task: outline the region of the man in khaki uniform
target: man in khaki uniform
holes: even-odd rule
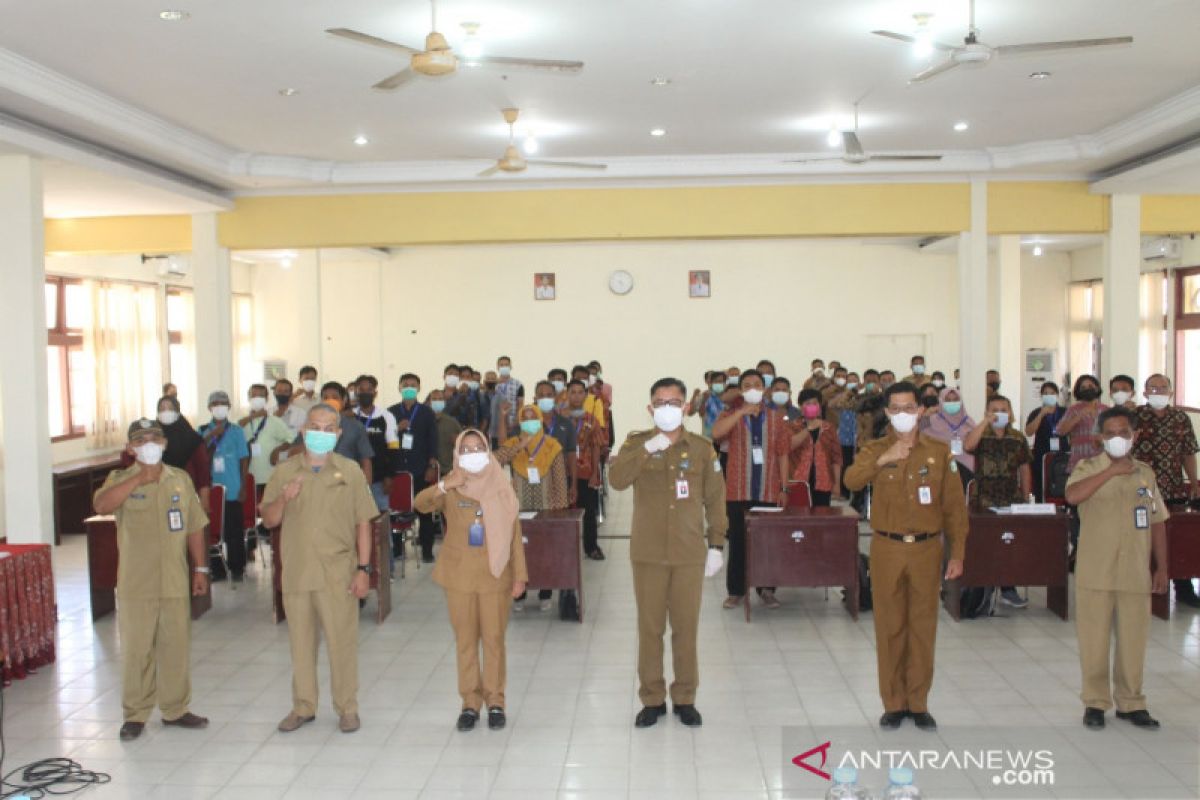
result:
[[[906,382],[892,384],[885,393],[886,411],[891,425],[886,436],[863,445],[843,480],[848,489],[855,492],[872,483],[872,494],[870,566],[880,692],[885,710],[879,724],[886,729],[896,729],[908,715],[922,730],[936,730],[936,722],[927,709],[927,696],[932,684],[943,546],[940,533],[947,535],[950,553],[944,577],[949,581],[962,575],[968,521],[961,481],[948,445],[917,433],[918,408],[916,387]]]
[[[122,701],[125,721],[120,730],[121,740],[134,740],[140,735],[157,702],[165,725],[194,729],[207,727],[208,720],[190,712],[190,596],[208,592],[208,571],[203,529],[208,522],[188,473],[160,462],[167,442],[159,422],[140,418],[129,427],[127,450],[138,460],[129,468],[112,472],[93,498],[97,514],[113,514],[116,518],[119,558],[117,589],[117,616],[122,656]],[[188,555],[196,566],[189,580]]]
[[[923,355],[914,355],[910,361],[911,374],[902,378],[903,381],[911,383],[918,389],[930,382],[930,378],[926,373],[926,367],[925,360]]]
[[[1104,716],[1115,695],[1117,717],[1142,728],[1158,728],[1160,723],[1149,715],[1142,689],[1143,668],[1150,620],[1151,593],[1164,593],[1168,590],[1166,522],[1169,514],[1157,488],[1153,467],[1130,456],[1136,434],[1136,416],[1124,407],[1115,407],[1100,414],[1098,424],[1106,452],[1078,463],[1067,482],[1066,501],[1078,507],[1081,526],[1075,573],[1077,635],[1081,666],[1085,726],[1093,730],[1105,727]],[[1113,656],[1113,684],[1110,688],[1109,663],[1115,612],[1116,647]],[[1149,570],[1153,553],[1153,577]]]
[[[264,526],[282,526],[281,537],[283,600],[288,623],[293,669],[293,708],[277,728],[288,733],[315,719],[318,698],[317,671],[318,631],[324,637],[330,664],[332,697],[341,732],[352,733],[360,727],[357,698],[358,601],[369,593],[371,539],[370,522],[379,513],[362,470],[356,462],[332,452],[340,432],[340,414],[331,406],[321,403],[310,408],[303,431],[305,452],[277,466],[266,488],[261,507]]]
[[[634,720],[637,727],[649,727],[666,713],[666,685],[663,672],[664,637],[668,616],[671,624],[674,681],[670,687],[673,709],[685,726],[700,726],[703,721],[693,702],[699,682],[696,645],[703,578],[720,571],[728,521],[725,506],[725,484],[718,456],[708,439],[682,430],[683,408],[687,398],[685,384],[673,378],[663,378],[651,388],[651,411],[657,428],[629,435],[609,473],[610,484],[615,491],[634,486],[634,503],[630,550],[638,615],[639,646],[638,653],[639,695],[644,707]]]

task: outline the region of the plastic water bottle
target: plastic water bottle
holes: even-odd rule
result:
[[[913,771],[908,768],[894,768],[889,771],[890,784],[883,795],[883,800],[921,800],[922,796],[920,790],[913,783]]]
[[[872,800],[870,792],[857,782],[858,775],[856,769],[852,767],[838,767],[833,774],[833,784],[825,795],[826,800]]]

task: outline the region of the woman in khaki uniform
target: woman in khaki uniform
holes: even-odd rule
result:
[[[497,459],[490,452],[487,437],[476,429],[467,429],[456,440],[453,470],[436,485],[424,489],[413,501],[419,513],[441,512],[444,522],[445,538],[431,578],[445,590],[451,624],[455,632],[459,691],[463,708],[456,725],[461,732],[474,729],[482,703],[487,703],[489,729],[502,729],[505,725],[505,634],[512,598],[524,593],[527,575],[516,496]],[[482,644],[484,658],[481,676],[479,648]]]

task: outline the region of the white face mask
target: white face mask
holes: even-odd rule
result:
[[[1119,459],[1124,457],[1129,453],[1132,444],[1131,440],[1123,437],[1117,436],[1103,440],[1106,453],[1113,459]]]
[[[1058,398],[1056,394],[1045,394],[1041,396],[1042,404],[1047,407],[1056,407],[1058,404]]]
[[[502,377],[509,377],[511,374],[511,366],[499,366],[498,369],[498,374]]]
[[[134,448],[138,461],[144,464],[152,466],[158,464],[161,460],[164,450],[162,445],[155,442],[148,442]]]
[[[666,432],[672,432],[679,428],[682,423],[683,417],[683,408],[677,407],[667,405],[653,408],[653,416],[656,427],[660,430]]]
[[[485,452],[474,452],[470,453],[459,454],[459,465],[465,470],[473,474],[477,474],[483,471],[487,466],[490,460],[489,454]]]
[[[596,381],[596,375],[589,374],[586,379],[586,385],[590,387],[594,385]]]
[[[774,405],[782,407],[787,405],[790,398],[789,393],[781,391],[772,393],[772,401]]]
[[[168,426],[173,424],[179,420],[180,414],[173,410],[168,411],[163,411],[158,414],[158,419],[161,424],[165,426]]]
[[[930,382],[937,388],[940,389],[944,387],[944,381],[939,379],[935,379]]]
[[[216,405],[211,408],[211,412],[214,419],[219,421],[223,421],[227,419],[229,412],[229,406],[223,405]]]
[[[752,405],[757,405],[762,401],[763,395],[763,391],[760,389],[748,389],[743,394],[743,398],[746,403]]]
[[[1123,405],[1131,399],[1132,395],[1130,392],[1124,391],[1116,391],[1112,393],[1112,399],[1116,405]]]
[[[890,422],[892,426],[897,432],[902,434],[910,432],[915,428],[918,420],[918,415],[911,413],[901,412],[894,414],[889,414]]]
[[[839,387],[845,386],[847,382],[845,378],[839,378],[834,378],[834,384]]]
[[[1162,410],[1166,408],[1170,405],[1170,397],[1166,395],[1148,395],[1147,400],[1150,407],[1155,410]]]
[[[822,377],[824,374],[824,368],[818,367],[813,369],[813,375],[817,377]]]
[[[1007,427],[1009,420],[1009,416],[1007,412],[997,412],[994,421],[993,426],[997,428],[1002,428]]]
[[[460,377],[456,375],[451,374],[445,376],[445,384],[447,388],[453,389],[458,387],[460,382]]]
[[[556,394],[560,394],[564,391],[565,387],[565,383],[561,380],[555,380],[551,382]]]
[[[316,385],[316,381],[309,379],[301,382],[302,387],[305,392],[310,394],[315,391]]]
[[[913,364],[912,367],[913,374],[919,376],[925,374],[925,368],[924,364]]]
[[[265,409],[267,404],[266,398],[260,396],[256,396],[249,399],[249,408],[254,411],[261,411]]]

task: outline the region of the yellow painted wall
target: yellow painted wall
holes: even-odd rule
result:
[[[104,254],[140,252],[149,253],[187,252],[191,250],[191,218],[187,215],[161,215],[156,216],[104,217],[71,219],[51,218],[45,220],[45,249],[47,253],[87,253]]]
[[[1089,194],[1087,182],[1053,182],[1024,181],[1020,182],[988,182],[988,230],[992,234],[1063,233],[1093,233],[1106,232],[1109,227],[1109,200],[1107,196]]]
[[[1141,228],[1143,233],[1156,235],[1193,233],[1200,232],[1200,195],[1146,195],[1141,198]]]

